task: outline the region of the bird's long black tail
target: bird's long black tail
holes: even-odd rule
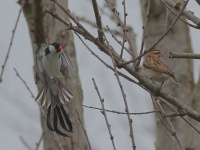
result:
[[[70,136],[66,133],[72,132],[73,130],[72,124],[62,104],[60,106],[56,105],[57,106],[53,107],[50,105],[48,109],[47,118],[47,126],[51,131],[55,131],[58,134],[62,136]],[[58,124],[60,124],[60,127],[62,128],[62,132],[58,127]],[[53,113],[53,119],[50,118],[52,118],[51,115]],[[51,124],[51,120],[53,120],[52,122]],[[53,111],[52,110],[53,108]]]
[[[73,95],[58,78],[53,80],[49,80],[48,85],[45,86],[44,85],[36,98],[36,101],[41,101],[41,106],[47,105],[46,106],[48,107],[47,120],[47,125],[50,130],[55,132],[63,136],[69,136],[69,134],[65,134],[73,131],[73,129],[72,124],[63,106],[63,105],[66,101],[70,101],[71,98],[73,98]]]

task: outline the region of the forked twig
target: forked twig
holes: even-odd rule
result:
[[[112,144],[114,150],[116,150],[115,144],[114,141],[114,136],[112,134],[111,129],[111,125],[109,124],[105,109],[104,102],[104,100],[101,96],[97,86],[94,78],[92,78],[92,79],[94,86],[95,89],[100,100],[102,107],[102,113],[104,116],[108,130]]]

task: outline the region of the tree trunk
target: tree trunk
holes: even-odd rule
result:
[[[161,50],[165,57],[163,61],[167,63],[167,65],[171,67],[175,74],[178,80],[183,86],[179,87],[171,82],[172,81],[167,81],[162,88],[168,91],[177,97],[181,101],[190,106],[194,108],[198,106],[196,104],[194,107],[195,100],[200,97],[200,94],[192,94],[195,86],[193,76],[193,64],[191,60],[187,59],[168,59],[169,52],[186,52],[191,53],[192,51],[189,34],[188,26],[179,20],[173,28],[156,48]],[[173,21],[176,18],[169,12],[168,22],[166,23],[166,7],[162,4],[160,0],[151,0],[150,12],[149,23],[147,29],[147,38],[145,44],[147,49],[164,33],[166,26],[168,27]],[[178,136],[181,141],[186,149],[190,149],[195,150],[199,149],[199,145],[198,141],[200,141],[200,137],[188,124],[179,117],[175,117],[177,118],[171,120],[176,130]],[[156,146],[157,150],[166,150],[173,149],[177,150],[181,148],[178,145],[176,140],[171,136],[170,131],[169,133],[158,118],[157,120],[157,139]],[[148,0],[141,0],[141,6],[143,21],[146,17],[146,13],[147,5]],[[163,105],[164,109],[169,113],[169,109]],[[192,124],[193,122],[189,119]],[[192,99],[191,97],[196,97]]]
[[[78,74],[78,68],[76,60],[76,56],[72,32],[65,30],[66,27],[56,19],[52,18],[52,16],[45,14],[44,10],[46,7],[50,8],[54,8],[58,14],[67,20],[67,16],[58,8],[55,5],[55,4],[48,0],[35,0],[33,1],[29,1],[25,3],[24,8],[24,12],[28,25],[31,39],[32,43],[34,58],[35,56],[35,52],[41,43],[49,44],[53,41],[57,41],[63,44],[66,53],[67,53],[71,60],[75,70],[74,77],[68,81],[67,86],[72,92],[76,96],[71,101],[71,102],[65,105],[65,109],[69,115],[69,117],[71,120],[74,128],[74,132],[72,133],[72,137],[68,138],[64,138],[54,133],[47,128],[46,123],[46,116],[41,114],[41,120],[42,126],[44,133],[44,150],[58,150],[62,149],[69,150],[87,150],[88,146],[85,135],[77,118],[75,109],[77,109],[80,117],[83,123],[83,110],[82,105],[83,97],[82,93],[81,86]],[[67,8],[67,0],[59,0],[59,2],[63,7]],[[39,89],[42,88],[40,84]],[[62,82],[65,81],[61,78]]]

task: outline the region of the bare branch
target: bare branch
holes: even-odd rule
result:
[[[200,28],[196,26],[198,25],[194,25],[186,21],[185,22],[185,18],[184,20],[181,16],[179,19],[183,22],[191,27],[196,28],[194,29],[198,29]],[[174,9],[173,11],[172,8],[167,5],[164,1],[162,1],[163,3],[167,8],[167,10],[171,10],[169,11],[176,16],[177,16],[177,14]]]
[[[101,96],[97,86],[94,78],[92,78],[93,83],[96,91],[100,100],[102,107],[102,114],[104,115],[106,123],[109,133],[112,144],[114,150],[116,150],[115,144],[114,141],[114,136],[112,134],[111,129],[111,125],[109,124],[107,116],[105,111],[104,100]]]
[[[170,52],[169,57],[170,58],[177,58],[190,59],[200,59],[200,54],[185,53],[177,52],[178,53],[173,52]]]
[[[146,36],[146,30],[148,26],[149,14],[150,16],[149,11],[150,13],[151,0],[149,0],[147,4],[146,17],[145,22],[143,28],[143,33],[141,47],[140,52],[140,56],[143,52],[144,44]],[[138,68],[140,64],[141,58],[139,58],[135,66],[137,70],[137,68]]]
[[[33,93],[29,87],[24,79],[19,75],[18,71],[14,68],[14,70],[16,73],[17,77],[19,77],[19,78],[25,86],[27,90],[28,90],[31,95],[31,96],[35,101],[35,97]],[[39,105],[38,105],[41,111],[45,117],[46,117],[45,113],[41,106]]]
[[[99,41],[103,44],[104,43],[103,36],[102,31],[101,33],[102,29],[102,26],[101,17],[99,13],[98,5],[96,0],[92,0],[92,3],[95,16],[96,20],[97,27],[101,30],[98,30],[98,35]]]
[[[14,68],[13,68],[16,73],[17,77],[19,77],[19,78],[23,83],[31,95],[32,98],[35,99],[35,97],[33,93],[30,89],[26,82],[25,83],[25,79],[24,81],[23,78],[19,75],[18,71]]]
[[[123,5],[124,13],[124,21],[122,29],[123,27],[123,38],[121,51],[120,56],[121,59],[123,55],[124,45],[126,41],[126,31],[127,33],[126,24],[126,18],[128,14],[127,15],[126,8],[126,0],[123,0],[122,5]]]
[[[143,115],[155,113],[160,113],[160,111],[149,111],[145,112],[133,113],[128,113],[131,115]],[[127,112],[122,112],[111,110],[105,109],[106,113],[107,112],[119,114],[124,114],[122,115],[126,114],[127,116]],[[101,110],[103,109],[99,108],[96,107],[83,105],[84,107],[98,110],[103,111]]]
[[[2,66],[2,70],[0,76],[0,84],[3,80],[2,77],[6,66],[6,62],[7,63],[11,48],[11,47],[13,43],[14,38],[17,27],[21,14],[21,12],[22,12],[25,1],[26,0],[23,0],[21,3],[21,7],[19,11],[17,19],[13,30],[12,31],[12,35],[9,46],[5,59],[5,60]]]
[[[200,19],[194,15],[194,13],[190,11],[185,10],[184,9],[182,14],[187,18],[187,19],[191,21],[197,25],[198,29],[200,29]],[[162,1],[168,5],[176,10],[176,11],[181,12],[182,10],[180,7],[180,5],[170,0],[160,0]]]
[[[108,30],[117,43],[124,47],[124,48],[131,56],[131,53],[126,47],[122,45],[121,41],[118,40],[113,33],[113,31],[111,31],[108,25],[106,26]]]
[[[179,137],[178,137],[175,129],[172,123],[169,118],[166,118],[166,120],[169,125],[171,129],[172,136],[174,136],[177,141],[178,144],[182,150],[186,150],[185,149],[182,143],[179,139]],[[156,100],[157,103],[160,109],[162,114],[163,114],[164,117],[166,113],[165,112],[162,106],[163,105],[161,105],[159,100]]]

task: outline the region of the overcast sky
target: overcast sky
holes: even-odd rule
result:
[[[33,68],[33,60],[31,44],[26,22],[23,13],[20,18],[8,62],[3,77],[3,83],[0,83],[0,149],[5,150],[27,150],[27,149],[19,138],[21,137],[26,140],[29,146],[35,149],[35,144],[41,135],[41,129],[39,111],[38,107],[22,83],[16,75],[13,69],[15,67],[26,82],[30,87],[34,94],[37,95],[36,87],[34,83]],[[84,94],[84,104],[86,105],[100,107],[100,103],[92,84],[92,76],[96,79],[100,92],[105,99],[105,105],[107,109],[122,111],[124,111],[124,105],[119,88],[112,72],[105,67],[86,50],[79,40],[75,37],[76,50],[82,87]],[[112,149],[112,147],[103,116],[99,111],[88,109],[84,109],[85,124],[93,149],[97,150],[108,149]],[[1,46],[0,55],[0,65],[3,64],[10,40],[19,9],[19,5],[13,0],[1,1],[0,10],[0,19],[2,24],[0,30],[0,42]],[[138,150],[154,150],[155,134],[155,122],[153,119],[153,115],[144,115],[142,116],[132,116],[135,137]],[[131,149],[131,141],[129,137],[129,129],[126,115],[107,114],[111,125],[117,149]],[[129,106],[131,112],[139,112],[148,111],[153,109],[147,93],[136,86],[130,84],[126,81],[123,80],[123,84],[126,92]],[[127,10],[128,14],[127,21],[129,25],[133,26],[137,39],[137,46],[139,47],[141,40],[142,25],[140,11],[139,0],[127,0]],[[91,4],[85,0],[71,0],[69,3],[69,7],[72,12],[79,16],[84,16],[91,20],[94,19]],[[198,30],[190,29],[191,40],[193,49],[195,53],[199,53],[199,43],[200,36]],[[191,10],[196,14],[200,14],[200,8],[194,1],[190,1],[188,7]],[[197,80],[199,69],[199,62],[194,60],[195,80],[196,82]],[[110,24],[108,18],[102,17],[104,25]],[[104,56],[102,53],[97,53],[105,59],[105,61],[110,62],[109,58]],[[94,35],[96,31],[91,29],[90,27],[86,27],[92,31]],[[120,3],[119,11],[122,11],[121,2]],[[115,42],[109,37],[112,45]],[[90,45],[92,49],[97,49],[91,45]],[[42,145],[39,149],[42,150]],[[101,3],[104,1],[97,1]]]

